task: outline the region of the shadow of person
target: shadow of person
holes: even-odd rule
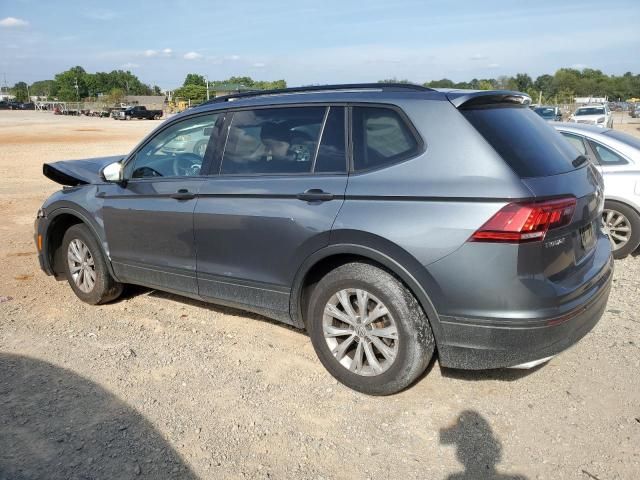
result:
[[[0,353],[0,479],[22,480],[33,479],[80,479],[85,480],[102,478],[117,479],[142,478],[182,479],[197,479],[197,477],[155,428],[144,417],[98,385],[72,372],[42,361],[22,356]]]
[[[478,480],[482,479],[509,480],[526,480],[526,476],[502,474],[496,471],[496,465],[501,461],[502,445],[494,435],[491,428],[485,419],[478,412],[467,410],[461,413],[453,426],[440,430],[440,443],[444,445],[457,445],[456,457],[465,467],[464,472],[454,473],[448,476],[446,480]]]

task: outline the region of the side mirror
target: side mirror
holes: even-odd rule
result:
[[[105,181],[118,183],[123,181],[123,167],[122,163],[118,161],[107,165],[104,167],[101,173]]]

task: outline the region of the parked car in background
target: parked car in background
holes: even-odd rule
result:
[[[144,106],[132,106],[124,109],[118,113],[118,117],[120,120],[143,119],[151,120],[152,119],[157,120],[162,118],[163,112],[162,110],[149,110]]]
[[[596,325],[605,309],[612,279],[611,245],[599,226],[604,202],[602,179],[595,166],[584,158],[527,106],[530,97],[517,92],[453,90],[441,91],[408,84],[365,84],[311,87],[244,93],[218,98],[169,119],[126,155],[44,164],[44,175],[70,188],[51,195],[37,214],[35,238],[43,271],[67,282],[79,299],[95,305],[116,299],[128,282],[255,312],[307,330],[320,361],[337,380],[358,391],[380,395],[398,392],[420,377],[437,351],[440,365],[468,369],[511,367],[532,368],[576,343]],[[196,130],[209,137],[204,157],[190,152],[168,154],[165,147]]]
[[[623,258],[637,249],[640,244],[640,139],[616,130],[606,129],[585,125],[562,123],[552,124],[576,149],[580,153],[597,165],[603,176],[605,188],[605,204],[603,214],[603,227],[609,238],[615,258]]]
[[[633,118],[640,118],[640,104],[634,104],[636,105],[632,105],[629,110],[629,115]]]
[[[21,110],[35,110],[35,103],[31,102],[20,103],[19,108]]]
[[[603,128],[611,128],[613,124],[613,117],[607,105],[596,104],[594,105],[589,105],[578,107],[574,113],[570,117],[569,122],[583,124],[594,125]]]
[[[9,109],[9,102],[2,100],[4,101],[0,101],[0,110],[4,110]]]
[[[547,121],[562,121],[562,114],[559,107],[555,106],[540,106],[533,108],[534,112]]]

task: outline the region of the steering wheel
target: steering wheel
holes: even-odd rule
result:
[[[177,176],[195,176],[199,175],[203,160],[198,154],[188,153],[180,153],[173,158],[172,165],[173,174]]]

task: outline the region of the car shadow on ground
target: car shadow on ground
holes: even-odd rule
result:
[[[137,478],[192,479],[198,478],[155,428],[139,413],[98,385],[70,371],[33,358],[0,352],[0,479],[88,479],[105,478],[122,479]]]
[[[494,434],[487,420],[477,412],[472,410],[466,410],[460,414],[453,425],[439,430],[440,444],[445,445],[454,445],[456,449],[456,458],[464,467],[464,471],[450,474],[446,480],[474,480],[483,479],[488,480],[492,479],[499,480],[528,480],[524,475],[516,474],[505,474],[497,472],[497,464],[501,461],[502,453],[502,444]]]

